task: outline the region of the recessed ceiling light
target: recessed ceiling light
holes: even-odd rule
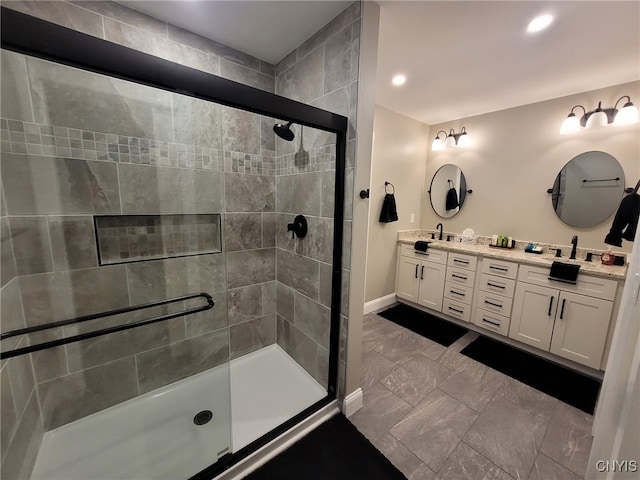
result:
[[[544,14],[536,17],[528,23],[527,32],[532,33],[538,32],[543,30],[549,26],[553,22],[554,18],[551,14]]]
[[[394,76],[392,80],[392,84],[396,86],[400,86],[404,84],[406,82],[406,78],[404,75],[400,74],[395,76]]]

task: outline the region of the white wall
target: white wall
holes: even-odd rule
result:
[[[564,135],[559,134],[560,125],[574,105],[581,104],[592,111],[602,99],[604,109],[610,107],[623,95],[630,95],[636,106],[640,100],[640,82],[633,82],[603,89],[431,126],[432,137],[438,131],[454,128],[457,133],[464,125],[473,144],[467,149],[447,149],[436,152],[429,151],[425,181],[427,188],[413,180],[414,195],[427,190],[432,177],[440,166],[449,163],[458,165],[462,170],[473,193],[468,196],[460,213],[453,218],[443,220],[433,212],[427,196],[422,195],[422,228],[433,229],[437,223],[443,221],[446,231],[460,232],[469,226],[479,235],[508,234],[518,239],[569,245],[573,234],[579,235],[579,246],[600,249],[605,248],[604,239],[609,230],[613,216],[594,228],[574,228],[563,223],[555,214],[547,189],[552,187],[556,176],[565,164],[578,154],[594,150],[604,151],[614,156],[624,168],[627,186],[635,186],[640,174],[640,129],[638,125],[616,127],[611,126]],[[621,251],[631,252],[631,244],[624,240]]]
[[[427,162],[427,151],[430,143],[429,126],[376,105],[374,120],[374,140],[370,191],[369,228],[365,301],[370,301],[395,292],[396,248],[398,230],[420,229],[421,208],[425,208],[420,200],[424,197],[423,184]],[[398,222],[382,223],[378,221],[385,193],[385,181],[391,182],[395,188],[395,197],[398,214]],[[410,223],[410,216],[413,212],[415,217],[414,224]]]

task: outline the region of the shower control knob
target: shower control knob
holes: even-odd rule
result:
[[[307,234],[308,230],[308,226],[306,218],[302,215],[299,215],[294,218],[294,222],[287,225],[287,231],[292,231],[292,239],[295,239],[296,235],[299,238],[304,238]]]

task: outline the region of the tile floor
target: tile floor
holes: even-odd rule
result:
[[[363,345],[363,375],[364,407],[349,418],[357,428],[411,480],[579,480],[584,477],[592,441],[591,432],[592,416],[479,363],[459,353],[461,349],[477,337],[478,333],[470,332],[449,347],[442,346],[374,314],[367,314],[364,320]]]

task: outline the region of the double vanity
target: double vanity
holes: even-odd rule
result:
[[[553,254],[536,255],[524,252],[524,247],[511,249],[493,248],[487,244],[469,244],[431,240],[426,251],[414,250],[414,242],[428,238],[425,231],[399,232],[396,295],[398,299],[440,317],[562,364],[595,375],[604,370],[615,318],[626,272],[626,266],[603,265],[599,262],[584,261],[585,252],[581,252],[577,260],[565,260],[568,264],[581,266],[574,284],[550,277],[550,269],[555,259]]]

